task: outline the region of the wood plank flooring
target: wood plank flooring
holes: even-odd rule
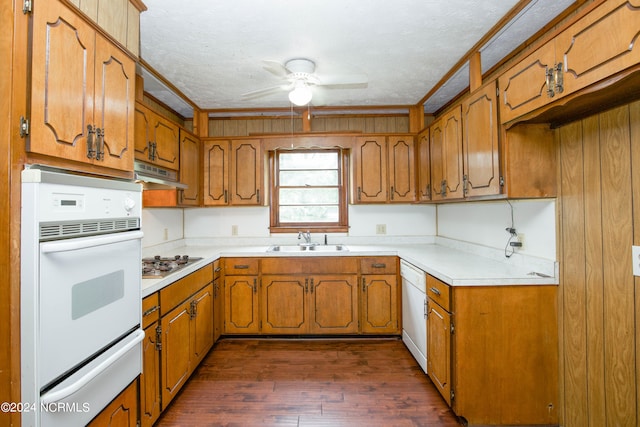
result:
[[[381,426],[460,426],[455,416],[399,339],[292,340],[276,339],[224,339],[219,341],[158,421],[156,426]]]

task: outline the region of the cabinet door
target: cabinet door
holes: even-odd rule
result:
[[[151,129],[152,140],[155,144],[153,163],[159,166],[174,170],[179,170],[179,129],[177,125],[169,120],[154,113]]]
[[[222,279],[216,278],[213,283],[214,289],[214,337],[213,335],[214,344],[222,334],[224,322],[224,297],[223,292]]]
[[[390,136],[387,144],[388,152],[389,190],[389,202],[411,202],[415,201],[415,167],[414,144],[413,136]]]
[[[491,195],[496,195],[500,193],[499,141],[498,143],[499,128],[497,110],[497,96],[495,82],[491,82],[472,94],[462,105],[464,171],[464,192],[466,197]]]
[[[224,327],[225,333],[235,334],[238,333],[256,333],[260,331],[258,312],[257,276],[225,276],[225,323]]]
[[[74,13],[57,1],[46,1],[34,8],[33,23],[31,94],[31,116],[30,133],[27,150],[33,152],[83,162],[89,162],[87,141],[89,124],[93,127],[94,107],[94,59],[95,31]]]
[[[555,61],[555,47],[554,42],[550,41],[508,70],[500,76],[498,85],[501,91],[500,118],[501,122],[505,123],[540,107],[553,100],[547,92],[547,83],[546,70],[553,68]]]
[[[152,146],[153,142],[151,132],[152,121],[154,115],[151,111],[141,104],[135,102],[134,113],[134,136],[135,158],[146,162],[151,162],[153,153]]]
[[[211,283],[200,291],[190,301],[192,316],[193,356],[194,358],[190,366],[195,367],[204,358],[213,345],[214,331],[214,295],[213,284]]]
[[[357,275],[318,275],[310,278],[310,332],[320,334],[349,334],[358,332],[358,288]]]
[[[427,346],[428,350],[427,359],[427,371],[429,376],[436,387],[447,403],[451,405],[451,325],[450,314],[430,299],[429,298],[428,306],[427,335]]]
[[[143,427],[150,427],[159,417],[161,410],[160,357],[160,352],[157,343],[157,330],[159,323],[156,321],[145,329],[145,338],[143,342],[143,363],[142,374],[140,378],[140,407],[141,423]]]
[[[134,381],[122,392],[88,424],[88,427],[137,427],[138,397],[137,393],[138,385],[137,381]]]
[[[200,192],[200,140],[196,137],[181,129],[180,130],[180,182],[188,185],[188,188],[179,191],[180,205],[199,206]]]
[[[385,333],[383,334],[395,333],[399,332],[398,321],[397,275],[363,275],[361,280],[362,282],[362,333]]]
[[[190,307],[189,301],[181,304],[164,316],[161,321],[162,327],[162,349],[161,353],[162,367],[162,403],[163,409],[167,407],[170,402],[177,393],[188,378],[190,374],[190,360],[192,352],[191,343],[191,330]]]
[[[431,139],[431,158],[432,164],[431,168],[432,178],[432,200],[454,199],[463,197],[463,190],[462,179],[463,175],[462,138],[461,107],[459,106],[443,115],[430,129]]]
[[[229,141],[206,141],[204,145],[204,205],[229,205],[229,200],[230,153],[230,145]]]
[[[287,334],[299,334],[308,332],[309,301],[308,297],[311,278],[299,276],[277,275],[264,275],[262,279],[261,295],[262,299],[262,331],[266,333]]]
[[[98,148],[100,152],[96,164],[123,170],[133,171],[134,145],[135,63],[119,49],[101,36],[96,35],[95,64],[95,99],[94,126],[102,130],[103,135]]]
[[[636,0],[615,0],[605,2],[600,6],[558,35],[555,39],[556,61],[563,64],[563,94],[568,94],[615,74],[633,65],[640,63],[640,47],[638,47],[638,34],[640,30],[640,3]]]
[[[360,137],[356,139],[354,151],[355,151],[355,186],[354,203],[383,202],[387,202],[387,153],[385,136],[379,136],[377,137]]]
[[[234,205],[260,205],[264,203],[263,184],[264,179],[263,170],[263,158],[260,140],[235,140],[231,142],[231,188],[230,203]]]
[[[418,159],[417,166],[417,197],[418,201],[427,201],[431,200],[431,163],[429,137],[429,129],[426,129],[418,135],[417,146]]]

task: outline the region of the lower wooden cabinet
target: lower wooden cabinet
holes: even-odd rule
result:
[[[158,292],[144,298],[142,303],[143,325],[145,336],[143,343],[143,370],[140,379],[140,419],[142,427],[152,426],[159,416],[161,412],[160,356],[160,326],[159,317],[160,309]]]
[[[250,276],[225,276],[224,281],[225,314],[224,329],[225,333],[232,334],[253,334],[259,332],[260,329],[258,311],[258,275]]]
[[[363,333],[394,334],[399,333],[398,308],[398,281],[396,275],[363,275],[361,279],[362,289],[362,323],[361,328]]]
[[[556,286],[522,285],[451,287],[431,276],[427,276],[428,314],[427,322],[428,338],[428,375],[456,414],[472,425],[558,425],[558,351]]]
[[[357,274],[336,274],[328,275],[292,276],[288,275],[262,275],[261,295],[262,294],[261,317],[262,333],[285,334],[352,334],[358,332],[358,311]]]
[[[123,391],[87,425],[90,427],[138,427],[138,378]]]

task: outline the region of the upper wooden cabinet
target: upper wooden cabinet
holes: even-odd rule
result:
[[[33,27],[30,130],[27,151],[73,161],[97,165],[125,171],[133,171],[133,156],[135,76],[135,63],[130,57],[106,39],[73,11],[58,1],[45,1],[34,8]]]
[[[501,108],[501,122],[506,123],[560,98],[565,97],[626,69],[640,62],[640,49],[637,45],[637,35],[640,30],[640,2],[636,0],[609,0],[601,4],[502,74],[498,81],[502,97]]]
[[[359,203],[405,203],[415,201],[415,164],[413,136],[396,135],[388,137],[382,136],[369,136],[356,138],[353,153],[353,172],[354,182],[352,188],[352,203]]]
[[[180,138],[180,182],[189,186],[187,188],[178,192],[178,204],[188,206],[199,206],[201,197],[200,186],[200,172],[201,168],[200,161],[200,148],[201,144],[199,138],[181,128],[179,132]]]
[[[180,140],[179,126],[171,121],[163,117],[141,103],[136,102],[135,107],[135,158],[139,160],[169,169],[175,170],[179,170],[180,162],[179,152]]]
[[[465,197],[484,196],[500,194],[499,133],[497,92],[495,80],[479,89],[466,98],[462,104],[462,111],[463,137],[462,141],[463,163],[463,192]]]
[[[417,157],[417,201],[427,201],[431,200],[431,162],[430,158],[429,127],[417,135],[417,146],[416,150],[418,154]]]
[[[459,105],[444,114],[430,126],[431,185],[432,195],[432,200],[458,199],[463,197],[463,171],[461,106]]]
[[[223,205],[261,205],[265,204],[266,195],[264,190],[265,186],[264,155],[260,139],[247,139],[245,140],[207,140],[204,144],[204,204],[210,206]]]

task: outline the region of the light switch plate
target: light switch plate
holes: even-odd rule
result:
[[[633,275],[636,276],[640,276],[640,246],[632,246],[632,255]]]

